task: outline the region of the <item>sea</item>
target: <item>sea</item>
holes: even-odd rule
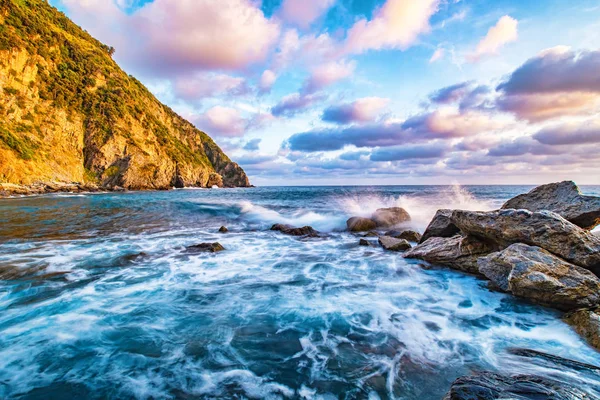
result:
[[[438,208],[490,210],[499,208],[507,199],[530,190],[531,186],[364,186],[356,187],[268,187],[229,189],[184,189],[171,191],[49,195],[0,199],[0,399],[441,399],[456,378],[480,371],[538,375],[577,386],[596,398],[600,396],[600,371],[551,362],[545,357],[525,357],[514,349],[529,349],[600,367],[600,355],[561,320],[563,313],[489,289],[486,281],[464,273],[403,258],[401,254],[358,245],[359,236],[345,231],[345,221],[352,216],[368,216],[379,207],[402,206],[413,216],[407,227],[423,231]],[[320,238],[297,238],[268,230],[276,223],[313,227],[322,233]],[[186,247],[217,240],[227,250],[213,254],[190,252]],[[600,186],[583,186],[584,194],[600,195]],[[217,232],[224,225],[229,233]]]

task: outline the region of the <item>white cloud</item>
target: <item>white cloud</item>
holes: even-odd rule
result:
[[[479,61],[482,57],[497,54],[500,48],[506,44],[517,40],[518,36],[518,21],[510,16],[506,15],[499,19],[495,26],[491,27],[484,38],[479,43],[476,48],[474,53],[470,54],[467,58],[473,62]]]

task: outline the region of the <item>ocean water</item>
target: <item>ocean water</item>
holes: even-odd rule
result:
[[[600,373],[515,355],[511,348],[528,348],[600,366],[600,355],[561,321],[561,313],[488,289],[485,281],[448,269],[427,266],[375,247],[358,247],[358,237],[344,231],[346,218],[355,215],[368,215],[378,207],[400,205],[413,215],[411,226],[422,231],[438,208],[496,209],[507,199],[532,187],[519,186],[391,186],[387,187],[296,187],[89,194],[64,194],[0,200],[0,398],[31,399],[197,399],[227,398],[238,399],[441,399],[455,378],[478,370],[538,374],[574,384],[600,397]],[[310,225],[324,233],[322,238],[300,239],[267,230],[274,223]],[[218,240],[227,250],[217,254],[190,254],[185,246]],[[600,195],[600,187],[582,187],[584,193]],[[230,228],[227,234],[216,233],[221,224]]]

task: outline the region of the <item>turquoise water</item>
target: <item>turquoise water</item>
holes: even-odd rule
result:
[[[437,208],[492,209],[531,187],[505,186],[439,187],[365,187],[267,188],[76,195],[68,194],[0,200],[0,313],[0,397],[26,399],[301,398],[440,399],[456,377],[481,369],[513,373],[536,373],[586,387],[591,395],[600,396],[600,375],[547,364],[510,354],[510,347],[525,347],[600,366],[600,354],[591,349],[560,319],[561,313],[488,290],[485,281],[444,268],[424,268],[415,260],[405,260],[397,254],[357,246],[358,238],[342,230],[349,215],[368,215],[377,207],[401,205],[413,215],[412,227],[423,230]],[[267,230],[274,223],[310,225],[324,233],[324,238],[298,239]],[[186,254],[185,246],[218,240],[227,250],[217,254]],[[600,195],[600,187],[583,187],[585,193]],[[216,233],[221,224],[231,229],[229,234]]]

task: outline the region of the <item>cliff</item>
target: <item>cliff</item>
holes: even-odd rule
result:
[[[0,183],[27,185],[46,182],[82,183],[111,188],[118,186],[130,189],[162,189],[185,186],[210,187],[215,185],[229,187],[249,186],[248,178],[242,169],[228,158],[211,138],[161,103],[136,79],[126,74],[112,59],[114,49],[99,42],[43,0],[0,0]]]

